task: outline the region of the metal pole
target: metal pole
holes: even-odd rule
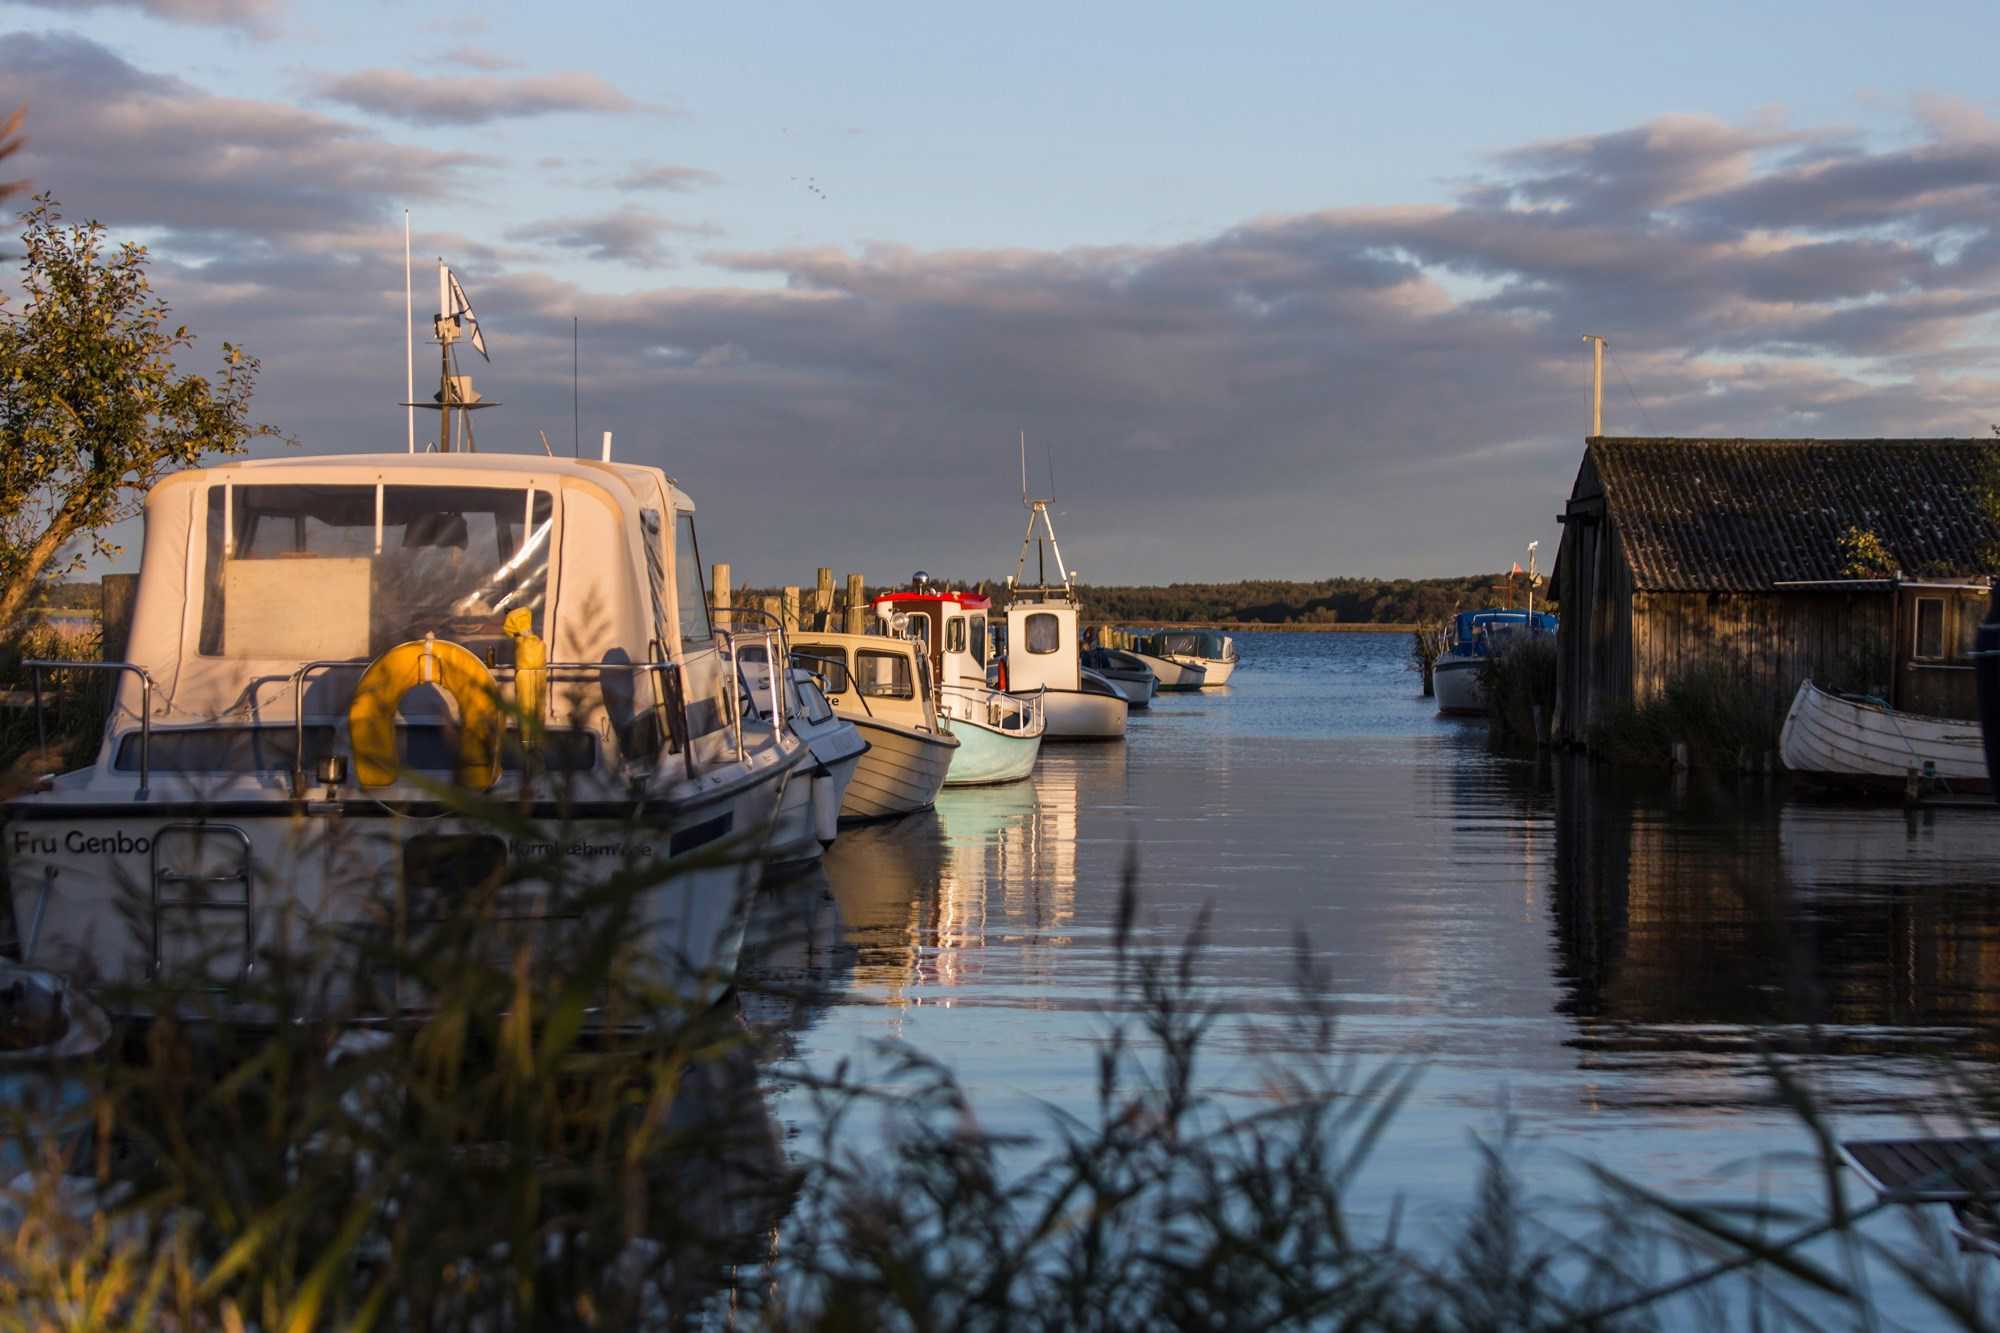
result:
[[[1583,335],[1584,340],[1593,344],[1592,414],[1591,437],[1601,437],[1603,432],[1602,418],[1603,358],[1607,340],[1599,335]]]
[[[580,457],[580,324],[579,317],[573,315],[573,458]]]
[[[408,452],[413,453],[415,436],[413,298],[411,246],[411,212],[406,208],[405,215],[406,362],[406,389]]]

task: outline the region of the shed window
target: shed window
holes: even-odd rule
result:
[[[1060,645],[1059,617],[1051,613],[1034,613],[1025,618],[1025,635],[1027,651],[1032,654],[1044,655],[1056,653]]]
[[[1919,660],[1939,660],[1945,657],[1945,599],[1936,597],[1919,597],[1916,602],[1914,657]]]
[[[909,659],[901,654],[860,649],[855,652],[855,672],[862,694],[875,698],[910,699],[915,697]]]

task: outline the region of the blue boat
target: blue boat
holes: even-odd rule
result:
[[[1483,662],[1489,657],[1506,650],[1511,643],[1526,636],[1555,635],[1558,617],[1548,613],[1508,608],[1491,608],[1460,612],[1455,616],[1450,642],[1434,666],[1434,686],[1440,714],[1484,714],[1487,700],[1479,679]]]

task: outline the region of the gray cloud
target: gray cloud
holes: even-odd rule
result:
[[[309,248],[331,231],[385,214],[387,198],[425,199],[463,188],[467,175],[490,159],[394,144],[360,127],[285,104],[212,96],[178,80],[141,71],[100,45],[75,35],[15,33],[0,38],[0,81],[28,107],[26,148],[9,166],[9,175],[28,175],[36,189],[52,191],[75,211],[112,223],[166,228],[186,235],[191,246],[210,233],[249,234],[262,247]]]
[[[1096,581],[1377,572],[1436,573],[1503,567],[1531,537],[1553,546],[1553,517],[1575,471],[1587,414],[1587,331],[1613,339],[1606,423],[1614,430],[1685,434],[1979,434],[2000,412],[1989,331],[2000,300],[2000,131],[1976,109],[1927,107],[1904,140],[1883,148],[1839,129],[1677,118],[1516,149],[1493,158],[1445,204],[1336,209],[1250,221],[1188,244],[1039,250],[808,247],[710,253],[711,285],[589,291],[544,270],[548,250],[657,269],[684,228],[640,208],[549,219],[504,237],[422,237],[421,246],[460,262],[499,359],[476,367],[483,394],[506,405],[480,422],[484,447],[539,449],[537,427],[560,441],[569,411],[570,317],[581,317],[583,431],[615,430],[620,455],[664,464],[700,501],[705,552],[754,582],[797,579],[821,563],[891,578],[918,566],[977,576],[1008,570],[1023,519],[1013,497],[1015,432],[1055,454],[1067,557]],[[370,239],[387,195],[477,173],[477,160],[435,157],[313,112],[215,98],[74,38],[0,40],[0,72],[28,90],[34,165],[77,211],[171,230],[160,246],[159,286],[203,337],[240,339],[266,359],[258,411],[318,449],[402,447],[401,257]]]
[[[709,236],[716,234],[713,227],[675,222],[649,210],[628,208],[596,216],[546,219],[509,230],[507,239],[547,245],[580,253],[588,259],[620,263],[646,269],[668,267],[675,259],[664,243],[666,235]]]
[[[485,48],[468,44],[453,48],[445,52],[442,59],[446,64],[457,64],[487,72],[492,72],[519,67],[519,62],[507,58]]]
[[[635,164],[630,171],[610,182],[614,188],[628,192],[652,191],[687,192],[721,183],[723,177],[712,171],[688,166]]]
[[[405,70],[372,69],[330,79],[320,88],[322,97],[372,114],[420,125],[476,125],[501,119],[533,117],[557,113],[628,113],[646,109],[596,74],[580,71],[530,76],[467,75],[440,77]]]
[[[260,38],[275,34],[286,0],[21,0],[24,4],[71,13],[87,12],[108,8],[133,10],[157,19],[189,25],[232,28]]]

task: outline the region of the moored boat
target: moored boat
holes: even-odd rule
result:
[[[1013,696],[991,688],[987,680],[988,630],[991,602],[986,595],[933,588],[920,572],[912,590],[879,594],[872,604],[878,627],[889,637],[917,642],[926,654],[938,686],[938,705],[960,743],[946,778],[947,786],[975,785],[1019,780],[1032,772],[1047,727],[1043,695]]]
[[[1125,698],[1131,709],[1147,708],[1159,687],[1159,678],[1141,661],[1130,653],[1115,649],[1096,647],[1085,650],[1081,656],[1082,668],[1100,677]]]
[[[999,688],[1017,695],[1043,693],[1047,740],[1102,740],[1123,738],[1130,708],[1125,697],[1104,678],[1084,669],[1080,661],[1079,606],[1072,573],[1064,564],[1045,501],[1026,497],[1024,501],[1032,512],[1014,573],[1007,580],[1010,593],[995,671]],[[1038,577],[1034,585],[1025,583],[1025,564],[1030,545],[1037,549]],[[1060,581],[1052,583],[1046,576],[1045,559],[1050,552],[1056,559]],[[1042,524],[1045,536],[1037,537],[1036,524]]]
[[[1134,639],[1132,647],[1122,650],[1155,676],[1157,692],[1186,692],[1197,691],[1204,687],[1207,678],[1205,669],[1188,660],[1173,660],[1145,651],[1145,639]]]
[[[1802,683],[1787,714],[1780,736],[1780,756],[1788,770],[1826,784],[1884,791],[1902,791],[1913,774],[1921,781],[1943,782],[1960,791],[1988,790],[1989,783],[1980,727],[1977,721],[1932,717],[1893,710],[1878,700],[1826,692],[1809,680]]]
[[[1484,714],[1487,700],[1480,676],[1486,660],[1525,637],[1556,634],[1557,618],[1549,613],[1509,608],[1490,608],[1460,612],[1455,616],[1447,646],[1436,660],[1432,674],[1439,713],[1454,715]]]
[[[1138,642],[1149,665],[1154,660],[1199,673],[1200,679],[1193,684],[1194,688],[1220,687],[1229,683],[1239,659],[1232,637],[1211,631],[1158,631],[1141,638]],[[1187,683],[1177,683],[1175,688],[1190,688]],[[1166,687],[1166,677],[1162,676],[1162,688]]]
[[[859,760],[839,811],[842,821],[884,820],[931,807],[943,785],[961,743],[939,706],[928,659],[916,642],[879,635],[814,632],[800,634],[793,647],[793,661],[816,675],[833,709],[857,728],[868,748]]]
[[[747,694],[747,706],[761,721],[789,728],[811,751],[813,763],[789,784],[770,835],[768,857],[778,864],[815,860],[836,840],[840,808],[867,746],[857,727],[837,713],[820,690],[817,678],[810,670],[789,667],[790,686],[774,705],[770,688],[771,677],[764,642],[740,644],[735,655]],[[776,645],[779,660],[789,661],[783,640]]]

